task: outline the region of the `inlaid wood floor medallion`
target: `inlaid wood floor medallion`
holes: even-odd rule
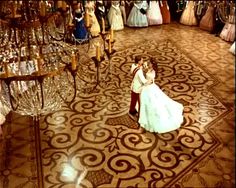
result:
[[[132,45],[128,48],[118,51],[113,55],[109,65],[108,59],[100,65],[100,83],[93,89],[96,79],[94,63],[90,60],[81,65],[77,80],[79,91],[75,101],[70,104],[66,104],[59,110],[40,119],[38,133],[34,134],[33,127],[30,123],[22,125],[17,124],[17,132],[14,131],[14,122],[6,126],[5,146],[1,153],[2,160],[0,179],[2,187],[20,187],[71,188],[82,187],[86,188],[97,187],[105,188],[122,187],[132,188],[137,187],[192,187],[196,186],[209,187],[215,185],[230,187],[234,185],[233,175],[234,171],[228,171],[218,176],[219,162],[223,158],[229,160],[216,154],[222,152],[221,146],[225,143],[222,133],[218,134],[222,124],[231,124],[231,118],[227,119],[228,115],[232,113],[232,108],[220,97],[214,88],[222,81],[210,72],[197,59],[190,56],[174,40],[168,39],[143,41],[136,45]],[[158,64],[158,72],[155,82],[168,96],[184,105],[184,122],[178,130],[162,134],[143,132],[135,120],[130,118],[128,114],[130,99],[130,86],[131,82],[130,67],[136,55],[142,55],[146,61],[153,56]],[[35,135],[40,137],[41,142],[36,144],[39,155],[34,151]],[[19,117],[18,122],[23,118],[27,122],[27,117]],[[211,167],[205,167],[212,162]],[[13,183],[13,179],[20,180]],[[232,165],[232,160],[227,163]],[[19,145],[14,143],[19,141]]]
[[[179,50],[173,42],[169,41],[144,42],[137,46],[113,54],[111,71],[106,80],[106,85],[99,84],[95,93],[80,93],[76,101],[57,112],[45,117],[45,123],[41,124],[42,140],[42,155],[43,171],[46,187],[73,185],[80,179],[80,185],[86,187],[136,187],[162,187],[172,184],[187,171],[192,168],[206,155],[219,145],[219,141],[208,128],[213,123],[230,111],[214,94],[209,88],[218,81]],[[142,133],[135,123],[127,114],[130,98],[130,89],[131,77],[129,71],[133,58],[138,55],[142,55],[146,60],[154,56],[158,64],[158,75],[156,82],[171,98],[184,104],[184,122],[179,130],[164,134],[149,133]]]

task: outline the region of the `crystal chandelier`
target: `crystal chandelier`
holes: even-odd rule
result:
[[[71,102],[76,97],[76,82],[75,78],[77,71],[77,64],[79,55],[77,50],[70,45],[64,42],[68,33],[67,29],[71,23],[71,12],[70,3],[63,1],[43,1],[27,0],[19,1],[1,1],[0,4],[0,90],[0,102],[11,110],[24,115],[36,116],[57,110],[65,102]]]

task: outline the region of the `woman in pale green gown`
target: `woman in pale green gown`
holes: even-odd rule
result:
[[[138,121],[141,127],[148,131],[153,132],[160,133],[164,133],[176,130],[180,127],[183,121],[183,110],[184,108],[182,104],[175,101],[165,94],[154,81],[156,75],[156,71],[154,67],[157,66],[153,60],[148,63],[148,70],[146,74],[146,78],[150,84],[148,85],[144,85],[141,92],[140,97],[140,113]]]

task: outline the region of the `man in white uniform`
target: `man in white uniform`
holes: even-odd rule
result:
[[[133,79],[131,85],[131,99],[129,113],[130,114],[134,116],[137,112],[135,108],[137,101],[140,108],[140,100],[139,96],[141,92],[142,87],[147,81],[144,76],[143,72],[142,63],[143,65],[143,60],[140,56],[136,56],[135,58],[135,62],[131,67],[131,73],[133,77]]]

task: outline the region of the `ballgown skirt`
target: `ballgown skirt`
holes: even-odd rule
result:
[[[113,7],[113,4],[110,8],[110,9],[108,13],[108,17],[109,23],[111,27],[111,29],[116,30],[120,30],[124,29],[124,27],[122,15],[121,11],[119,7]]]
[[[172,131],[178,129],[183,121],[183,105],[175,101],[170,98],[155,84],[150,84],[152,85],[144,86],[144,87],[140,95],[140,111],[139,122],[140,126],[147,130],[151,132],[164,133]]]
[[[129,0],[125,0],[125,8],[126,18],[126,22],[127,24],[127,19],[133,7],[133,3],[130,3],[133,1]]]
[[[182,14],[180,19],[180,23],[185,24],[183,25],[188,25],[192,26],[193,25],[197,25],[197,20],[195,16],[194,3],[194,1],[188,1],[186,6]]]
[[[139,8],[134,4],[134,5],[131,10],[127,20],[127,25],[131,27],[146,27],[148,26],[148,22],[147,15],[140,12]]]
[[[90,31],[92,36],[94,37],[99,35],[100,31],[101,31],[100,26],[96,17],[94,13],[92,13],[91,15],[90,13],[90,18],[92,25]]]
[[[223,29],[220,34],[220,38],[221,38],[226,41],[233,42],[235,39],[235,23],[231,23],[227,22],[226,23]]]
[[[215,22],[215,15],[214,17],[215,11],[214,7],[210,6],[208,6],[208,8],[205,14],[200,21],[199,27],[204,30],[211,32],[214,30]]]
[[[160,8],[158,1],[150,1],[149,7],[147,11],[147,17],[149,26],[150,25],[159,25],[163,23],[163,20]]]
[[[231,46],[229,50],[229,51],[235,55],[235,41]]]
[[[208,7],[207,4],[202,1],[197,1],[199,2],[196,2],[195,6],[194,10],[195,8],[195,15],[198,23],[200,23],[200,22],[202,18],[205,14],[207,10]]]
[[[74,35],[76,39],[86,39],[88,35],[87,36],[87,32],[84,21],[83,19],[79,21],[76,21],[75,29],[74,31]]]
[[[171,20],[171,17],[168,4],[167,5],[167,1],[163,1],[161,2],[160,3],[160,7],[163,23],[164,24],[169,24]]]
[[[123,20],[123,24],[126,25],[127,17],[125,9],[125,2],[123,1],[121,1],[120,9],[122,16]]]

